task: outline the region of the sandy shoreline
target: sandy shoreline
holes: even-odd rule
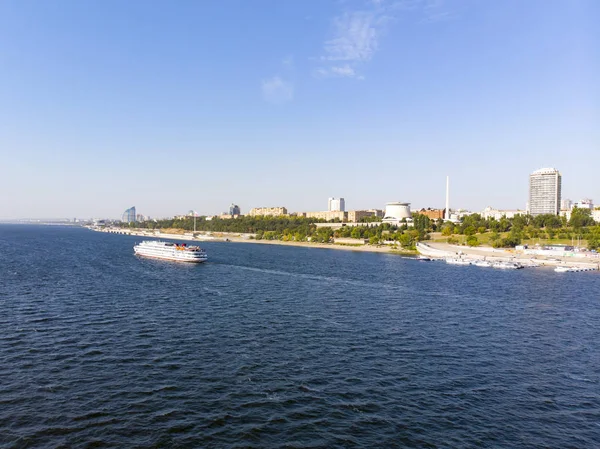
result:
[[[290,246],[310,248],[338,250],[395,254],[406,256],[416,256],[418,252],[395,249],[387,245],[379,245],[357,244],[356,246],[344,244],[327,243],[319,243],[271,240],[257,240],[240,236],[240,234],[216,233],[217,235],[209,235],[197,233],[195,237],[192,237],[191,233],[178,234],[164,233],[154,233],[150,231],[139,229],[127,229],[116,228],[112,229],[92,229],[96,231],[144,237],[200,242],[229,242],[271,245]]]
[[[293,246],[300,247],[326,249],[344,250],[351,251],[368,252],[387,253],[407,255],[416,255],[417,251],[410,251],[396,250],[384,245],[377,246],[369,245],[358,245],[356,246],[332,243],[328,244],[322,243],[298,242],[288,242],[276,240],[271,241],[267,240],[256,240],[240,238],[229,238],[230,241],[238,243],[250,243],[272,245]]]
[[[300,247],[308,248],[392,254],[404,256],[415,256],[420,253],[432,258],[441,259],[459,257],[470,259],[485,259],[492,262],[509,261],[518,262],[526,266],[540,266],[553,267],[560,266],[594,268],[600,270],[600,261],[586,260],[579,260],[572,258],[555,256],[551,258],[535,257],[510,250],[496,249],[489,247],[466,247],[451,245],[444,243],[426,241],[418,245],[418,251],[407,251],[395,249],[388,245],[377,245],[361,244],[353,245],[329,243],[319,243],[272,240],[257,240],[249,238],[250,234],[228,233],[196,233],[194,237],[191,232],[181,234],[156,232],[150,230],[113,228],[103,229],[99,228],[91,230],[103,232],[138,236],[152,238],[200,242],[229,242]]]

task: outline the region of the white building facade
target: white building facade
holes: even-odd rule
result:
[[[337,199],[332,197],[328,199],[328,210],[329,212],[340,211],[345,211],[345,202],[344,198],[339,198]]]
[[[586,209],[591,211],[594,210],[594,206],[593,201],[592,199],[583,199],[576,203],[575,203],[574,207],[576,207],[579,209]]]
[[[562,199],[561,202],[561,210],[571,210],[573,202],[569,199]]]
[[[248,215],[253,216],[280,216],[287,215],[287,209],[284,207],[260,207],[258,208],[254,208],[249,211]]]
[[[408,220],[412,220],[412,216],[410,208],[410,203],[398,202],[390,202],[386,204],[383,222],[397,225],[404,219]]]
[[[486,219],[493,218],[499,221],[503,217],[509,218],[513,218],[517,215],[525,215],[527,211],[519,210],[499,210],[495,209],[489,206],[483,210],[481,214],[482,218]]]
[[[544,214],[551,214],[558,215],[561,207],[561,176],[559,171],[553,168],[543,168],[534,172],[530,175],[529,192],[529,213],[534,216]]]

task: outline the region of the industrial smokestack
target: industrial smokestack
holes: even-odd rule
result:
[[[449,195],[449,176],[447,176],[446,195],[446,203],[445,216],[445,220],[449,220],[450,218],[450,214]]]

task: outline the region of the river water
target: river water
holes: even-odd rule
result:
[[[135,258],[131,247],[141,238],[97,233],[80,228],[1,225],[0,230],[0,447],[98,447],[159,448],[235,447],[420,448],[509,447],[591,448],[600,446],[600,276],[597,272],[560,274],[544,269],[509,271],[421,262],[392,255],[240,243],[205,243],[210,262],[200,266]]]

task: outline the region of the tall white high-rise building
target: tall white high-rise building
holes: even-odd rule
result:
[[[561,207],[561,175],[559,171],[553,168],[545,168],[534,171],[530,176],[529,191],[529,213],[534,216],[544,214],[551,214],[558,215]]]
[[[341,198],[337,199],[332,197],[328,199],[328,211],[345,211],[345,202],[344,198]]]

